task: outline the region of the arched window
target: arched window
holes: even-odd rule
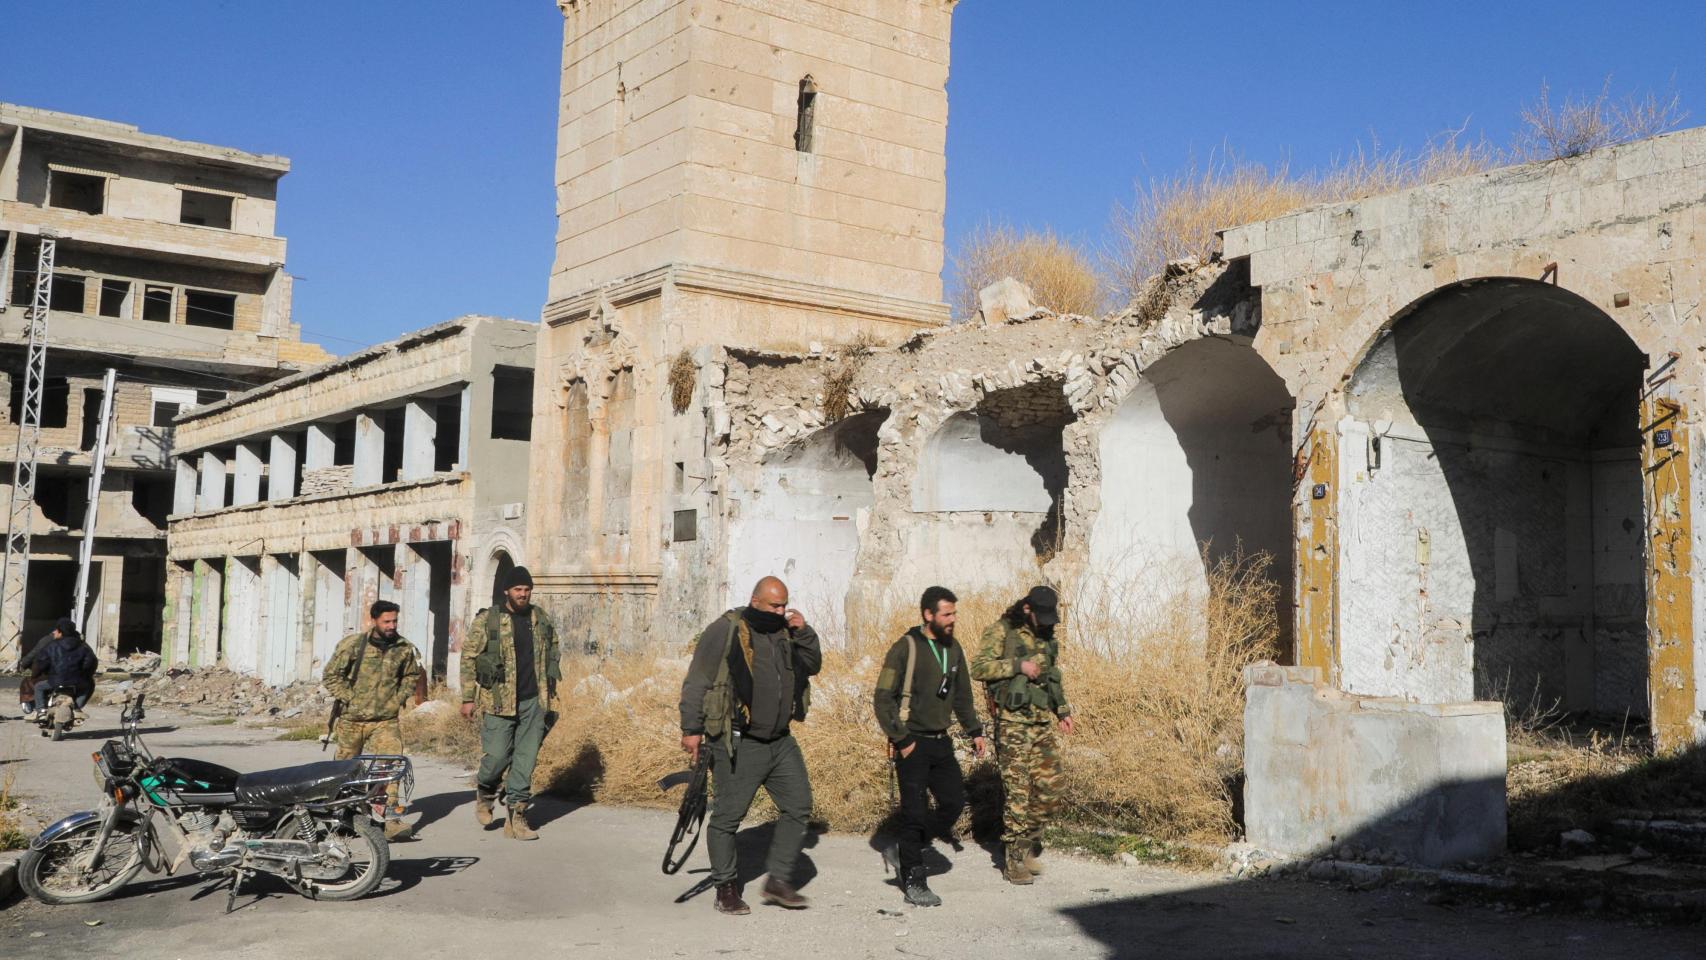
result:
[[[797,126],[795,134],[795,144],[797,152],[806,153],[813,153],[815,106],[818,92],[814,79],[809,75],[800,81],[798,99]]]

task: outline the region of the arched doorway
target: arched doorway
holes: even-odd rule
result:
[[[502,549],[496,549],[493,555],[493,576],[491,600],[493,606],[500,606],[504,601],[505,584],[516,565],[508,552]]]
[[[1101,505],[1091,532],[1089,588],[1105,594],[1100,603],[1125,607],[1129,617],[1144,616],[1152,605],[1171,603],[1181,595],[1199,600],[1207,595],[1209,570],[1222,561],[1265,554],[1275,593],[1274,615],[1283,637],[1290,635],[1293,574],[1291,552],[1291,398],[1283,381],[1243,338],[1216,338],[1185,343],[1142,371],[1141,379],[1100,432],[1099,446],[1102,480]]]
[[[1444,287],[1399,313],[1363,359],[1349,382],[1339,540],[1341,674],[1346,689],[1436,701],[1495,699],[1620,715],[1647,714],[1643,481],[1638,407],[1646,357],[1617,323],[1590,302],[1553,285],[1522,279],[1487,279]]]

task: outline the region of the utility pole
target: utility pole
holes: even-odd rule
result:
[[[39,236],[38,262],[32,299],[26,318],[28,344],[19,421],[10,502],[4,570],[0,572],[0,665],[11,666],[22,656],[22,636],[29,567],[31,536],[44,393],[47,340],[47,323],[56,250],[56,238],[45,233]]]
[[[108,367],[104,378],[103,395],[89,481],[83,535],[79,552],[79,567],[72,618],[79,630],[86,634],[85,613],[88,594],[88,581],[98,516],[99,500],[114,399],[116,370]]]

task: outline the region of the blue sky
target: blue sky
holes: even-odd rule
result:
[[[484,312],[535,320],[544,297],[554,231],[552,180],[561,19],[552,0],[174,0],[57,0],[53,4],[7,0],[0,22],[8,41],[0,66],[0,100],[126,121],[155,133],[289,155],[294,169],[282,183],[279,228],[290,240],[289,269],[298,276],[295,316],[309,337],[340,353],[461,313]],[[1053,229],[1089,245],[1100,242],[1113,202],[1131,198],[1134,182],[1168,174],[1229,147],[1245,159],[1310,169],[1377,138],[1383,146],[1416,147],[1437,131],[1462,126],[1501,145],[1510,139],[1521,107],[1547,80],[1555,93],[1595,93],[1609,74],[1615,91],[1676,91],[1693,114],[1686,124],[1706,123],[1706,61],[1697,48],[1706,31],[1706,7],[1686,2],[1593,2],[1380,4],[1364,2],[1153,4],[1123,0],[962,0],[956,13],[948,153],[949,245],[988,218]]]

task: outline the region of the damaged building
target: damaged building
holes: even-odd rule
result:
[[[220,665],[280,685],[317,677],[339,638],[365,627],[371,602],[384,598],[401,606],[400,632],[417,646],[433,679],[457,682],[455,654],[472,613],[490,604],[506,571],[524,562],[524,502],[528,485],[536,325],[470,315],[445,322],[183,414],[177,420],[173,457],[177,483],[169,525],[164,620],[168,662],[197,666]]]
[[[73,606],[106,369],[116,369],[116,386],[90,566],[85,632],[102,660],[161,649],[159,601],[165,578],[165,539],[174,479],[169,454],[176,415],[329,358],[291,323],[291,279],[284,269],[286,243],[274,228],[277,185],[289,169],[288,159],[144,133],[131,125],[0,103],[0,372],[8,388],[7,430],[0,431],[0,495],[9,502],[25,388],[27,318],[36,286],[42,236],[56,238],[48,298],[47,351],[28,572],[22,609],[6,608],[0,628],[0,664],[11,664]]]
[[[1235,552],[1270,554],[1295,659],[1353,693],[1433,702],[1515,698],[1587,712],[1650,718],[1661,744],[1688,742],[1701,732],[1697,532],[1702,234],[1706,227],[1706,131],[1686,131],[1562,160],[1516,166],[1228,229],[1215,263],[1176,265],[1141,304],[1105,320],[1054,316],[992,290],[982,322],[943,329],[938,278],[949,2],[889,2],[859,18],[843,3],[800,3],[787,19],[756,4],[720,4],[714,28],[699,5],[566,2],[557,259],[540,343],[535,430],[560,467],[535,476],[529,536],[541,587],[575,636],[680,642],[767,572],[788,578],[799,606],[843,636],[868,612],[908,603],[930,582],[997,590],[1042,577],[1064,585],[1082,602],[1160,604],[1204,595],[1207,565]]]

